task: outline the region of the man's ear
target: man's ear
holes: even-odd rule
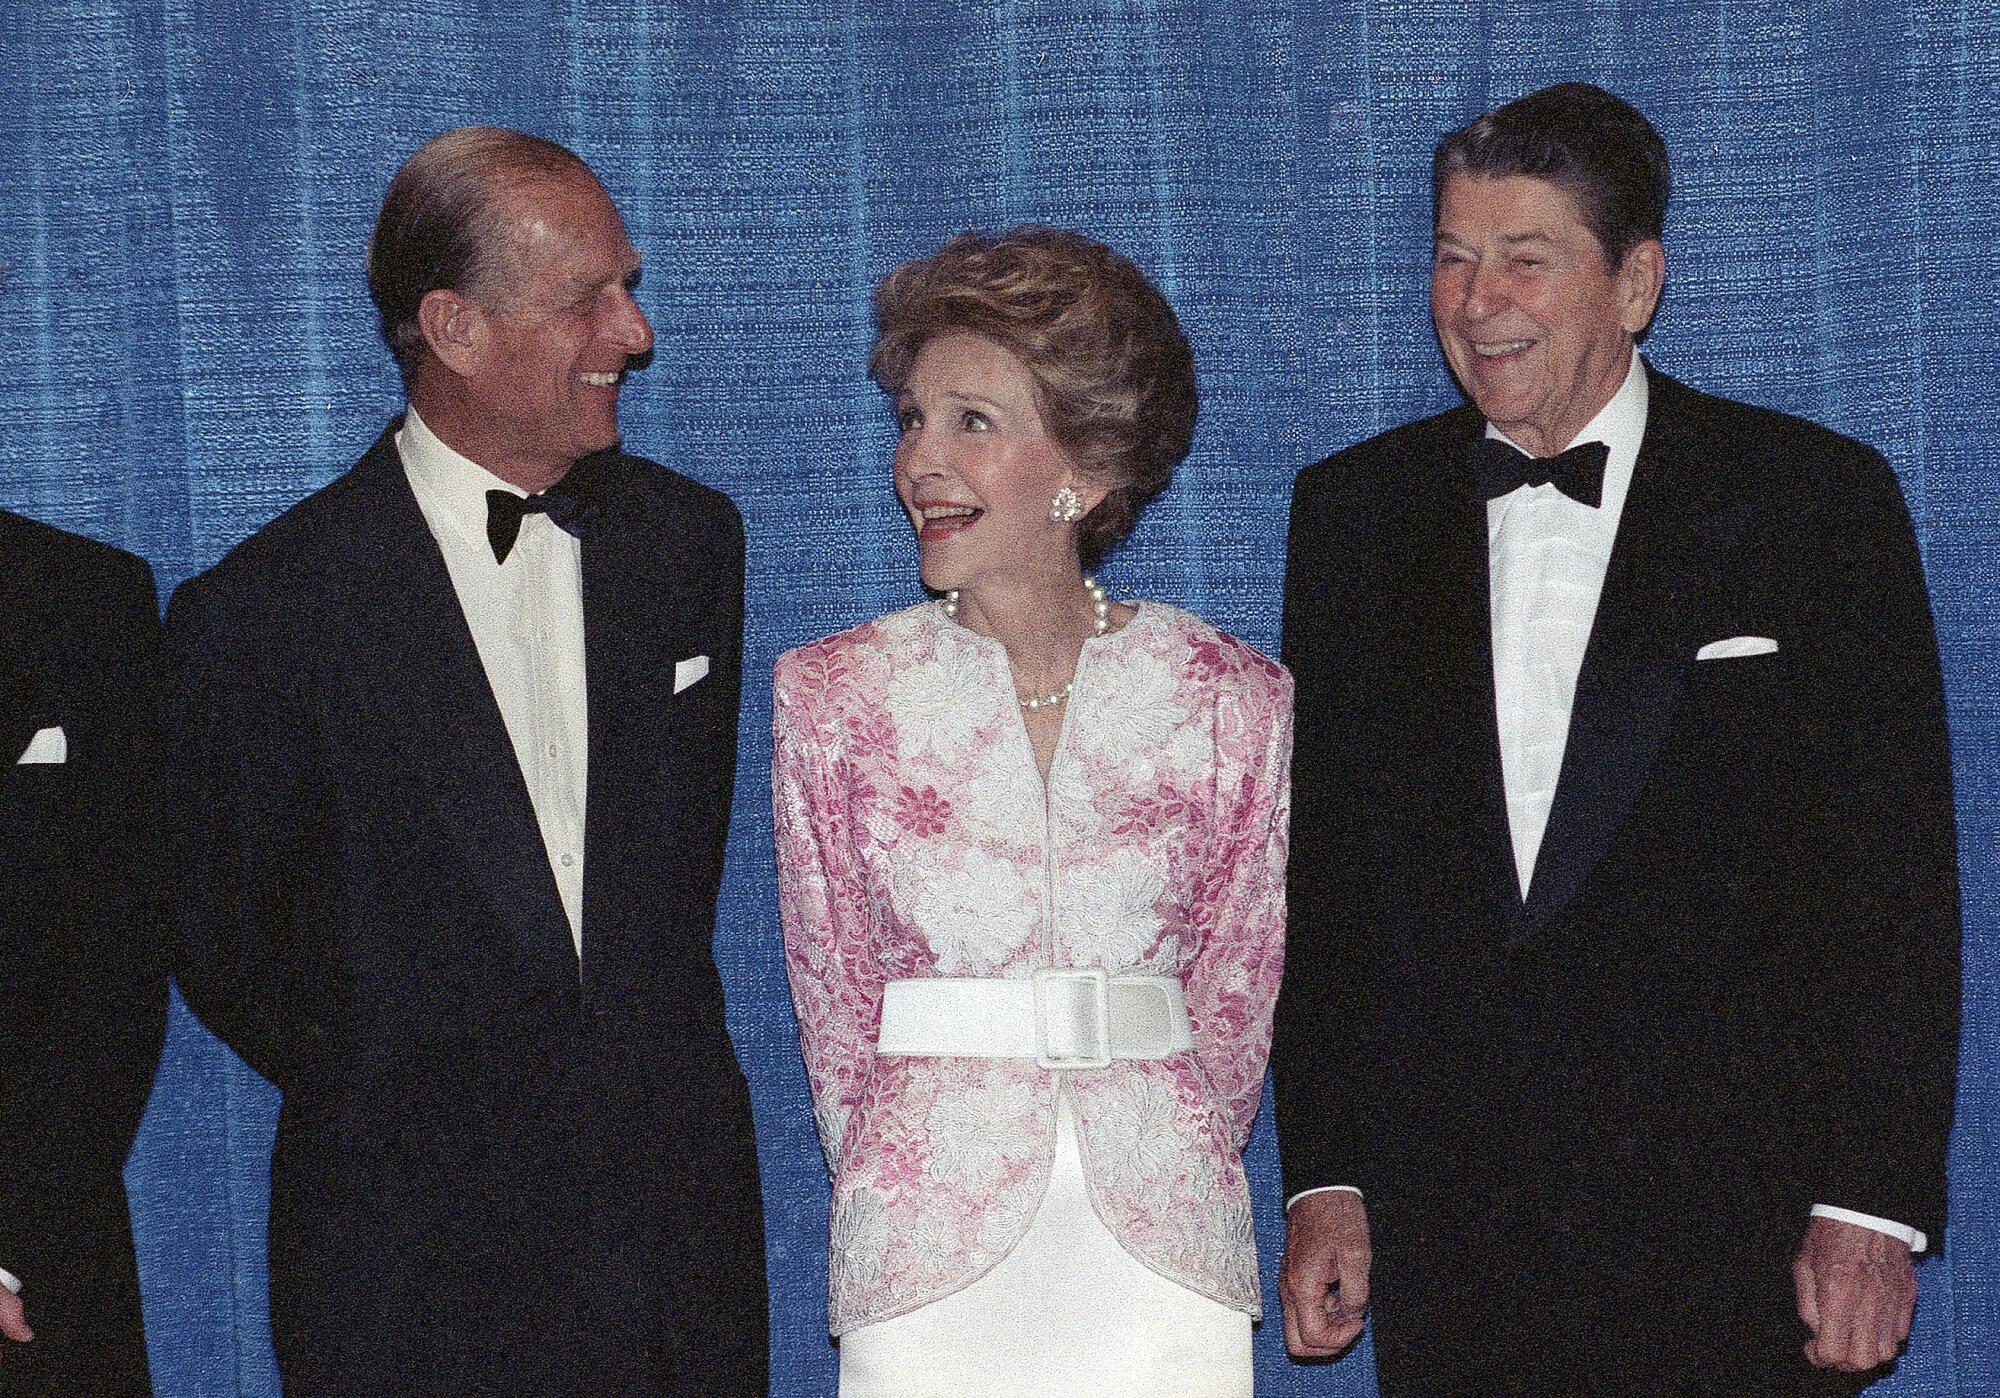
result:
[[[1621,328],[1636,336],[1643,332],[1654,316],[1663,290],[1666,268],[1663,245],[1656,239],[1645,239],[1628,249],[1616,275],[1623,301],[1620,319]]]
[[[425,294],[419,305],[418,323],[429,349],[444,366],[462,377],[469,376],[483,350],[486,336],[486,317],[482,309],[457,292],[446,289],[435,289]]]

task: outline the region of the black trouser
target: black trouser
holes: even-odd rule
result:
[[[1383,1398],[1783,1398],[1858,1393],[1869,1379],[1815,1369],[1802,1355],[1808,1333],[1797,1317],[1791,1262],[1806,1221],[1760,1236],[1738,1215],[1661,1208],[1657,1198],[1612,1194],[1572,1195],[1558,1202],[1516,1198],[1457,1202],[1435,1210],[1385,1211],[1374,1240],[1373,1337]]]

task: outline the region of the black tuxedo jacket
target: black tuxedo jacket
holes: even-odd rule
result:
[[[146,1099],[163,1032],[166,990],[152,855],[160,824],[155,798],[158,609],[150,569],[135,556],[0,511],[0,826],[6,849],[0,896],[0,1264],[26,1282],[25,1301],[37,1338],[25,1347],[0,1340],[0,1395],[143,1394],[149,1391],[131,1234],[121,1170]],[[68,756],[61,764],[18,764],[38,729],[60,726]]]
[[[1649,420],[1582,667],[1555,802],[1525,903],[1513,871],[1495,721],[1485,508],[1463,459],[1483,420],[1468,407],[1386,433],[1305,470],[1294,488],[1283,653],[1298,679],[1288,959],[1274,1062],[1287,1187],[1358,1184],[1368,1197],[1378,1268],[1419,1270],[1418,1289],[1482,1288],[1478,1239],[1537,1218],[1565,1268],[1588,1270],[1589,1249],[1562,1241],[1594,1209],[1642,1252],[1693,1257],[1782,1282],[1813,1202],[1844,1206],[1941,1233],[1957,1027],[1959,938],[1952,803],[1938,659],[1913,535],[1892,473],[1878,454],[1806,422],[1697,393],[1650,369]],[[1774,654],[1697,662],[1704,644],[1744,635],[1776,640]]]
[[[525,784],[438,548],[409,489],[390,429],[356,467],[276,520],[175,594],[169,612],[178,800],[189,837],[177,973],[191,1007],[285,1096],[271,1166],[271,1322],[288,1394],[761,1394],[766,1386],[766,1308],[758,1179],[746,1088],[729,1042],[711,943],[734,769],[741,631],[742,525],[727,498],[651,463],[613,453],[580,462],[570,478],[597,506],[582,552],[589,734],[582,974]],[[675,694],[676,661],[706,654],[709,675]]]

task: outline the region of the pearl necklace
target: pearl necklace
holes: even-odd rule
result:
[[[1092,604],[1094,616],[1093,635],[1099,637],[1106,635],[1110,628],[1110,603],[1104,588],[1092,577],[1084,577],[1084,586]],[[1055,690],[1045,695],[1018,697],[1018,703],[1024,711],[1032,712],[1059,705],[1069,697],[1074,681],[1073,677]],[[946,593],[940,604],[946,618],[956,621],[959,605],[959,593],[956,588]]]

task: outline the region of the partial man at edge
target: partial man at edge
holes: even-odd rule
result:
[[[0,821],[8,856],[0,882],[0,1287],[0,1398],[141,1398],[151,1392],[123,1167],[145,1104],[165,1028],[166,994],[158,867],[158,604],[149,566],[127,552],[0,510],[0,758]]]

